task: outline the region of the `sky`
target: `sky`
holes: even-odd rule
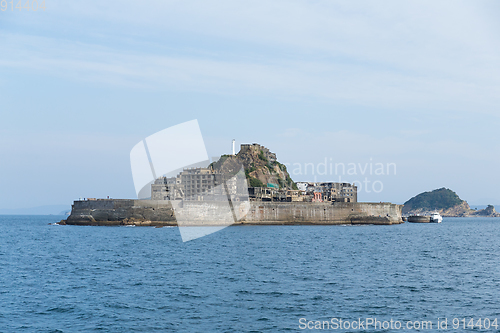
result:
[[[359,201],[402,203],[421,192],[447,186],[472,205],[500,204],[499,148],[498,131],[500,123],[500,3],[496,1],[271,1],[127,1],[73,1],[45,0],[45,10],[0,10],[0,209],[68,204],[81,197],[136,198],[130,165],[130,150],[142,139],[161,130],[197,118],[209,156],[231,153],[232,143],[260,143],[276,153],[279,161],[286,164],[294,181],[343,181],[359,183]]]

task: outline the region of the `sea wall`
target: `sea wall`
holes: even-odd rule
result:
[[[402,223],[401,205],[386,203],[332,203],[284,202],[265,202],[251,201],[247,215],[234,224],[288,224],[292,225],[307,224],[324,224],[328,225],[345,224],[381,224],[386,225]],[[90,201],[74,201],[71,214],[63,224],[78,225],[126,225],[149,226],[173,226],[177,225],[173,208],[170,201],[116,199],[102,199]],[[221,211],[216,208],[229,205],[223,202],[202,202],[192,201],[182,203],[184,212],[191,216],[194,224],[213,225],[223,224],[216,212]],[[239,203],[234,209],[238,218]],[[207,220],[212,221],[207,224]]]
[[[333,203],[310,203],[306,202],[302,203],[294,202],[287,203],[267,202],[252,202],[251,208],[244,220],[242,224],[350,224],[398,224],[402,222],[401,210],[403,206],[389,203],[347,203],[343,202]]]
[[[143,200],[115,199],[98,199],[100,200],[80,201],[74,201],[71,213],[65,222],[66,224],[75,225],[141,225],[148,226],[152,225],[159,226],[173,226],[177,225],[172,207],[169,201]]]

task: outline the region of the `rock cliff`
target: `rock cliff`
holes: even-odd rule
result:
[[[234,173],[243,165],[245,172],[250,187],[266,187],[268,183],[275,184],[281,189],[297,189],[296,185],[291,178],[287,170],[286,166],[277,161],[274,154],[268,152],[266,148],[257,144],[253,144],[241,149],[236,155],[224,155],[217,161],[211,164],[214,169],[226,173]]]
[[[455,206],[451,207],[447,209],[442,209],[438,210],[441,216],[448,217],[463,217],[468,216],[471,211],[469,204],[465,201],[462,201],[461,203]]]
[[[485,209],[474,211],[476,210],[471,210],[469,216],[474,216],[493,217],[500,217],[500,213],[496,212],[495,207],[492,205],[488,205]]]

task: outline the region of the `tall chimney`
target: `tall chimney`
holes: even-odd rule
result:
[[[233,156],[236,155],[235,152],[235,139],[233,139],[232,142],[232,154]]]

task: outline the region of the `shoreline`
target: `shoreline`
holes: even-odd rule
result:
[[[363,223],[337,222],[339,223],[317,222],[283,222],[279,221],[261,222],[238,222],[226,225],[216,224],[187,224],[180,226],[176,223],[169,223],[161,221],[141,221],[130,223],[125,223],[118,221],[101,221],[93,223],[92,222],[86,223],[66,223],[66,220],[62,220],[53,224],[60,225],[87,226],[98,226],[121,227],[126,227],[130,226],[139,227],[154,227],[158,228],[165,227],[218,227],[225,226],[223,227],[234,226],[327,226],[325,225],[334,226],[345,226],[368,225],[394,225],[407,223],[404,221],[397,223],[383,223],[376,221],[372,221],[368,220]]]

